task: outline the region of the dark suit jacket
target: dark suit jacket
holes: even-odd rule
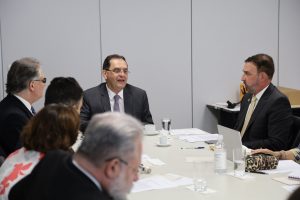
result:
[[[97,86],[84,91],[83,102],[83,106],[82,106],[80,115],[81,121],[81,131],[84,132],[89,121],[94,114],[106,112],[110,112],[111,110],[110,102],[107,89],[106,87],[106,83],[102,83]],[[153,124],[152,116],[149,109],[149,105],[147,95],[145,91],[139,88],[133,86],[127,83],[123,91],[124,104],[125,112],[126,113],[133,116],[139,120],[143,123],[148,124]]]
[[[64,152],[60,150],[55,150],[47,153],[45,157],[40,161],[30,174],[19,181],[11,190],[9,194],[9,199],[12,200],[84,200],[111,200],[112,198],[103,189],[101,190],[82,172],[72,163],[72,156],[68,152]]]
[[[2,149],[5,155],[4,154],[5,157],[15,150],[21,147],[19,138],[23,127],[28,121],[32,116],[32,114],[20,100],[13,95],[8,94],[0,103],[0,146]]]
[[[253,149],[262,148],[267,148],[273,150],[284,150],[289,148],[289,141],[291,137],[290,130],[292,123],[292,113],[291,106],[287,97],[283,94],[271,83],[260,99],[252,115],[241,142],[246,146]],[[236,130],[241,131],[248,108],[252,98],[252,94],[248,93],[243,97],[241,104],[241,108],[235,128]]]

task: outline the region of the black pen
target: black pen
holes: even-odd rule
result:
[[[266,172],[258,171],[251,171],[250,173],[264,174],[266,175],[267,173]]]
[[[200,146],[196,147],[181,147],[181,149],[204,149],[206,147]]]

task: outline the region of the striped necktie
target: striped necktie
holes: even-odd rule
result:
[[[120,96],[119,95],[115,95],[114,97],[114,101],[113,110],[115,112],[120,112],[119,102]]]

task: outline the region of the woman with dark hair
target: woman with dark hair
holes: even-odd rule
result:
[[[76,141],[79,129],[80,122],[78,112],[74,108],[60,104],[50,104],[43,108],[38,114],[34,116],[24,128],[21,134],[21,140],[23,144],[23,147],[10,154],[3,164],[0,169],[0,199],[8,199],[8,195],[10,190],[16,183],[29,174],[35,166],[44,156],[49,151],[59,149],[72,152],[71,147]]]

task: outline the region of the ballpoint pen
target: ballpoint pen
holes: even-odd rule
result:
[[[265,174],[268,174],[266,172],[258,171],[251,171],[250,173]]]
[[[196,147],[181,147],[181,149],[204,149],[206,147],[200,146]]]

